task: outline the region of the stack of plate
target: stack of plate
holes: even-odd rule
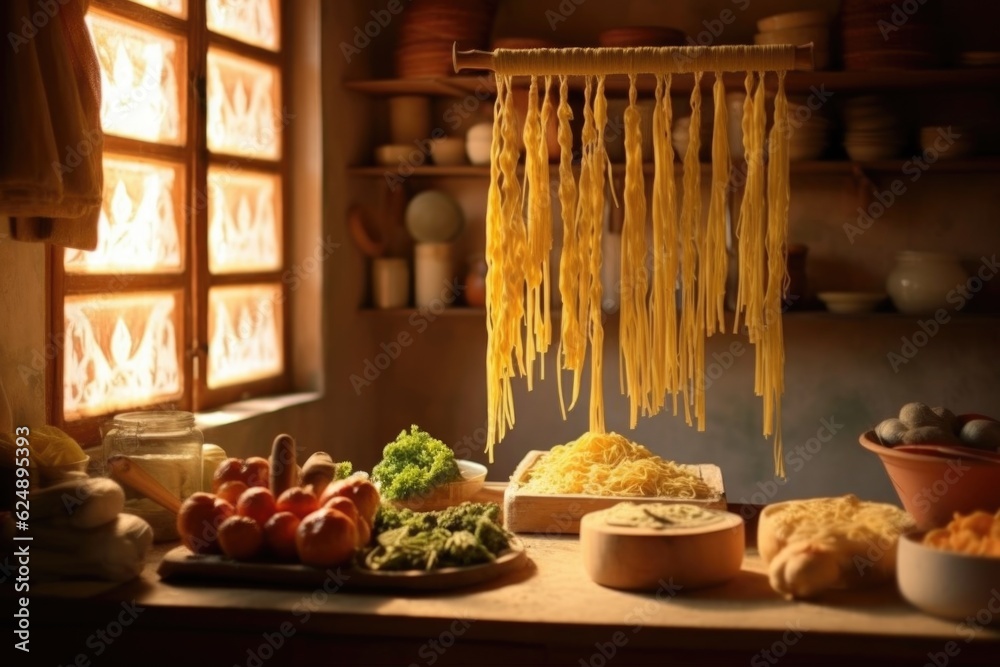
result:
[[[789,157],[790,161],[813,160],[820,158],[828,147],[828,141],[832,124],[825,107],[814,109],[807,104],[807,99],[791,97],[788,100],[789,144]]]
[[[851,159],[857,161],[868,161],[897,158],[907,142],[906,134],[897,117],[882,98],[875,96],[861,96],[849,100],[844,104],[843,117],[845,131],[844,146]]]
[[[824,10],[808,10],[779,14],[762,19],[757,22],[759,32],[753,37],[756,45],[771,45],[786,44],[799,45],[813,43],[814,68],[825,69],[830,65],[830,39],[829,16]]]
[[[844,68],[849,70],[870,69],[918,69],[931,68],[939,65],[938,42],[935,25],[938,19],[936,2],[900,3],[896,0],[845,0],[842,4],[842,35]]]
[[[397,75],[402,78],[420,78],[441,77],[454,75],[452,56],[453,44],[457,42],[459,50],[484,49],[489,43],[497,0],[413,0],[402,16],[398,43],[395,55]]]
[[[682,46],[686,45],[686,33],[682,30],[676,28],[653,26],[628,26],[605,30],[598,34],[598,42],[601,47],[637,47]]]

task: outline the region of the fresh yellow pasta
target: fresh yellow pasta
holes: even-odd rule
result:
[[[646,240],[646,202],[641,149],[642,141],[640,125],[641,119],[636,103],[635,76],[630,78],[629,104],[624,113],[626,164],[624,206],[624,219],[621,244],[621,273],[620,368],[624,375],[625,393],[630,399],[630,427],[635,429],[640,408],[649,415],[651,390],[650,382],[651,358],[647,296],[648,286],[646,263],[648,252]]]
[[[604,496],[649,497],[663,497],[681,499],[715,499],[719,494],[692,469],[652,454],[648,449],[616,433],[599,433],[587,432],[574,441],[554,447],[543,455],[529,470],[522,491],[549,494],[582,494]]]
[[[725,95],[722,73],[716,72],[713,90],[714,116],[712,147],[712,173],[709,208],[706,226],[704,255],[700,263],[701,271],[699,286],[699,297],[704,300],[706,335],[710,336],[725,329],[724,303],[728,262],[726,243],[727,206],[730,177],[730,162]]]
[[[536,371],[544,379],[544,356],[552,342],[550,267],[553,223],[563,225],[558,284],[562,305],[556,361],[556,380],[562,417],[577,404],[589,363],[589,433],[606,446],[603,386],[604,322],[601,270],[606,189],[613,171],[604,146],[607,122],[606,75],[626,74],[629,100],[624,116],[625,146],[619,342],[620,384],[629,401],[629,426],[636,427],[639,417],[657,414],[671,397],[675,416],[682,402],[685,421],[702,432],[706,428],[705,339],[724,330],[731,183],[724,71],[746,70],[743,130],[747,176],[735,232],[738,275],[734,331],[745,330],[755,348],[754,392],[762,398],[764,436],[774,436],[774,470],[783,476],[780,421],[784,358],[781,306],[788,279],[785,257],[789,202],[786,72],[796,64],[796,48],[731,46],[710,48],[563,49],[497,50],[494,54],[497,90],[487,216],[487,316],[488,450],[492,462],[493,448],[515,424],[511,379],[525,375],[531,391]],[[674,171],[671,89],[673,72],[690,72],[693,76],[688,144],[679,183]],[[647,207],[641,117],[637,103],[639,76],[654,75],[652,204]],[[546,130],[554,113],[559,142],[558,193],[562,219],[553,222]],[[706,217],[701,194],[701,123],[713,123],[711,183]],[[569,80],[573,76],[583,77],[582,126],[575,146]],[[764,73],[777,72],[774,126],[768,135]],[[514,118],[513,86],[527,85],[527,104],[521,136]],[[712,119],[702,118],[702,72],[714,72]],[[564,390],[563,371],[572,379]],[[682,51],[689,59],[669,58]]]
[[[700,187],[701,166],[699,161],[701,124],[701,72],[694,72],[695,83],[690,98],[691,110],[688,145],[684,159],[683,184],[683,197],[680,217],[681,271],[682,302],[679,333],[681,390],[686,423],[693,426],[692,407],[698,422],[698,430],[704,430],[704,385],[702,381],[704,364],[704,315],[698,311],[699,301],[697,297],[698,254],[704,227],[700,224],[702,207]]]

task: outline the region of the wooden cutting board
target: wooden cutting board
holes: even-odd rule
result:
[[[700,464],[691,466],[707,484],[718,492],[718,497],[706,500],[696,500],[661,497],[634,497],[596,496],[581,494],[548,494],[526,493],[522,488],[529,470],[547,451],[533,450],[528,452],[516,469],[504,494],[504,525],[509,531],[521,533],[579,534],[580,520],[585,514],[607,508],[621,502],[661,502],[688,503],[725,511],[727,507],[721,469],[713,464]]]

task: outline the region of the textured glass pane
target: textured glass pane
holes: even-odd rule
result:
[[[282,373],[284,366],[282,336],[281,286],[276,284],[212,288],[209,292],[209,342],[207,383],[209,388],[213,388],[276,376]]]
[[[99,220],[99,246],[93,251],[65,250],[65,268],[69,273],[130,273],[179,272],[183,269],[181,192],[183,183],[183,167],[168,164],[130,160],[125,158],[106,156],[104,160],[104,200]]]
[[[207,132],[208,146],[211,151],[263,159],[277,159],[280,155],[280,77],[276,68],[214,49],[208,51],[207,110]]]
[[[228,273],[279,269],[281,265],[281,217],[280,178],[268,174],[245,172],[232,173],[230,169],[213,167],[208,170],[209,250],[209,266],[212,273]]]
[[[167,13],[183,18],[187,17],[187,5],[186,0],[131,0],[134,2]]]
[[[104,295],[88,296],[67,296],[64,305],[65,328],[64,417],[70,419],[110,412],[153,402],[176,399],[181,395],[182,371],[179,362],[181,350],[179,292],[158,292],[119,296]]]
[[[179,145],[183,143],[183,124],[178,85],[178,74],[185,72],[186,66],[183,60],[183,45],[177,40],[158,32],[143,28],[99,14],[89,13],[86,19],[91,31],[100,64],[102,90],[101,95],[101,120],[104,131],[109,134],[155,142]]]
[[[279,47],[279,23],[278,0],[206,0],[206,16],[208,28],[216,32],[250,44],[277,51]]]

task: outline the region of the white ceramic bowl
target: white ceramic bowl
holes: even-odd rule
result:
[[[491,156],[493,125],[491,122],[483,122],[470,127],[466,135],[466,151],[470,164],[481,166],[490,164]]]
[[[901,537],[898,544],[897,559],[897,581],[900,592],[907,601],[927,613],[949,619],[962,620],[972,617],[979,625],[1000,625],[1000,603],[997,587],[1000,582],[1000,558],[968,555],[921,544],[924,533],[911,533]]]
[[[460,137],[441,137],[430,141],[430,151],[433,162],[439,166],[454,166],[466,164],[466,147],[465,140]]]
[[[816,295],[824,304],[830,313],[849,314],[870,312],[874,310],[876,306],[887,298],[886,293],[868,292],[821,292]]]
[[[397,166],[401,164],[407,164],[411,166],[418,166],[423,165],[426,161],[426,155],[414,144],[390,144],[379,146],[375,150],[375,160],[379,165],[388,166]]]
[[[428,494],[396,501],[388,501],[392,506],[403,507],[416,511],[436,511],[468,501],[484,487],[487,470],[486,466],[473,461],[458,459],[456,463],[462,476],[462,480],[443,485],[431,490]]]

